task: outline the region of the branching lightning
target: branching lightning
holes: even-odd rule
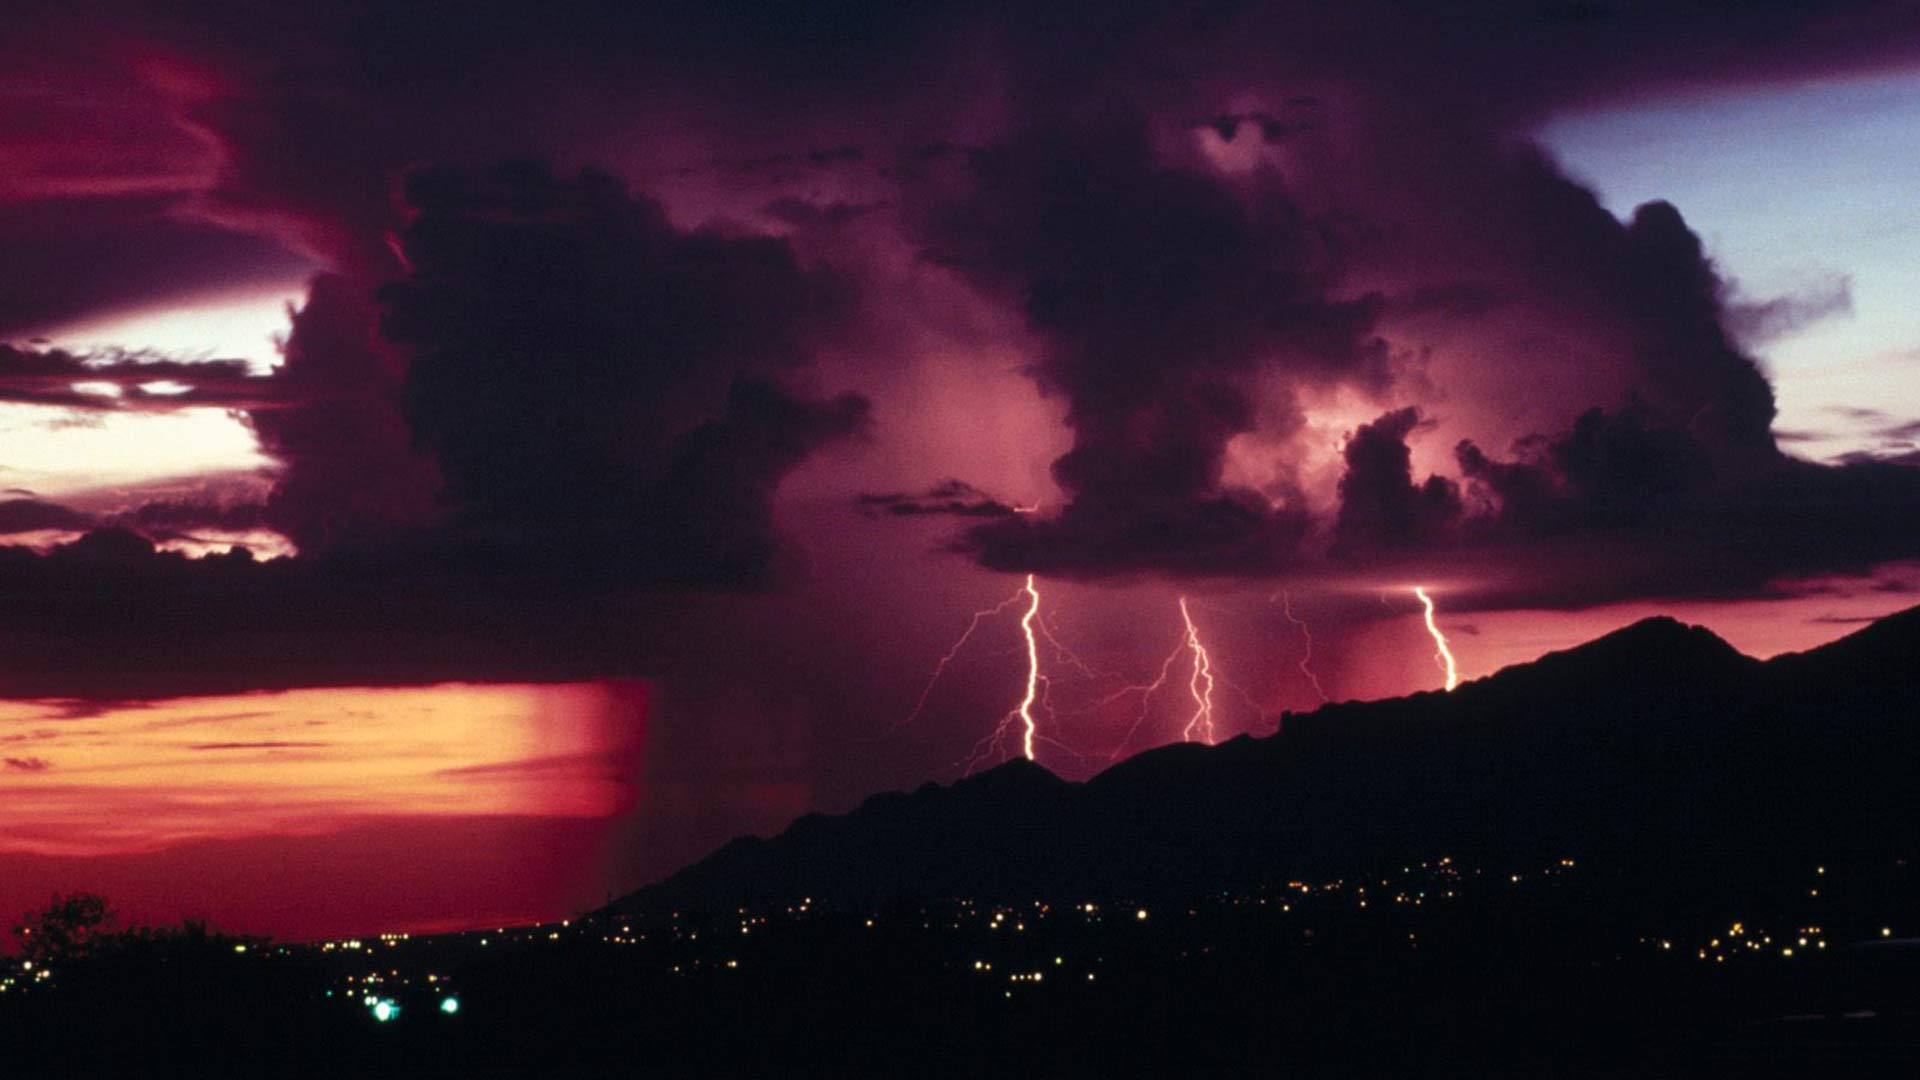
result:
[[[1109,760],[1117,760],[1148,717],[1150,699],[1165,683],[1175,660],[1188,648],[1184,635],[1163,661],[1154,680],[1148,683],[1125,686],[1093,703],[1089,708],[1099,708],[1119,700],[1129,694],[1136,693],[1140,694],[1139,708],[1134,720],[1123,738],[1109,756]]]
[[[1070,648],[1060,641],[1052,624],[1046,615],[1042,614],[1035,624],[1041,634],[1053,648],[1055,660],[1076,670],[1089,680],[1098,680],[1117,677],[1114,673],[1101,671],[1093,667]]]
[[[1109,756],[1109,760],[1118,760],[1148,717],[1150,700],[1166,683],[1176,660],[1186,653],[1192,658],[1188,688],[1195,707],[1182,732],[1182,741],[1203,741],[1211,745],[1216,741],[1213,694],[1218,684],[1223,683],[1241,695],[1257,717],[1264,711],[1246,690],[1214,671],[1210,654],[1201,640],[1186,597],[1181,595],[1178,606],[1183,620],[1182,634],[1171,652],[1164,658],[1154,679],[1147,683],[1124,686],[1092,703],[1088,708],[1095,709],[1108,705],[1130,694],[1140,694],[1138,711],[1131,726]]]
[[[1019,621],[1026,660],[1026,679],[1022,696],[959,763],[967,773],[1016,750],[1028,760],[1035,760],[1041,742],[1078,758],[1082,755],[1045,734],[1041,713],[1051,727],[1058,719],[1052,705],[1053,681],[1043,670],[1042,641],[1052,648],[1052,661],[1070,667],[1091,682],[1118,678],[1116,673],[1096,669],[1063,643],[1048,619],[1035,575],[1029,574],[1021,588],[998,604],[973,612],[962,632],[937,661],[911,712],[893,730],[909,725],[923,713],[938,683],[984,622],[1024,604]],[[1116,761],[1149,717],[1151,699],[1167,683],[1177,660],[1184,654],[1192,658],[1187,688],[1194,707],[1182,731],[1182,740],[1213,744],[1217,738],[1214,693],[1221,684],[1240,693],[1254,713],[1261,714],[1263,708],[1242,688],[1214,670],[1212,657],[1192,616],[1189,600],[1182,595],[1177,602],[1183,625],[1181,636],[1151,682],[1121,687],[1067,714],[1069,718],[1098,710],[1137,693],[1139,697],[1138,714],[1110,758]]]
[[[952,663],[983,621],[999,614],[1018,603],[1025,597],[1027,590],[1022,589],[993,607],[976,611],[972,614],[964,631],[953,643],[937,662],[914,707],[906,717],[894,726],[893,731],[909,725],[921,715],[935,687],[948,666]]]
[[[1438,627],[1435,618],[1435,606],[1424,587],[1416,585],[1412,589],[1423,605],[1425,625],[1436,646],[1435,660],[1445,671],[1445,689],[1451,691],[1458,685],[1458,679],[1456,663],[1445,636]]]
[[[1039,638],[1046,633],[1045,626],[1035,627],[1041,608],[1041,598],[1034,575],[1029,574],[1021,590],[992,612],[1000,611],[1024,599],[1027,607],[1020,620],[1028,663],[1024,694],[1020,702],[1001,716],[993,731],[977,742],[963,763],[963,771],[967,774],[1002,752],[1017,723],[1021,753],[1029,761],[1035,760],[1035,745],[1039,738],[1038,725],[1034,713],[1036,705],[1046,708],[1043,689],[1050,695],[1051,684],[1041,672]]]
[[[1279,595],[1283,604],[1283,613],[1289,622],[1298,627],[1303,638],[1304,652],[1297,665],[1299,670],[1311,685],[1323,704],[1328,703],[1330,699],[1312,668],[1313,640],[1308,624],[1292,612],[1289,592],[1283,589]]]
[[[1196,708],[1182,732],[1183,741],[1193,741],[1197,733],[1201,740],[1211,745],[1215,740],[1212,696],[1215,685],[1209,654],[1199,638],[1197,629],[1189,613],[1187,598],[1181,595],[1179,605],[1186,628],[1185,644],[1192,651],[1193,663],[1189,686]]]

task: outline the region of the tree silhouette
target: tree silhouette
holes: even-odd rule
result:
[[[22,957],[27,961],[47,965],[92,957],[117,938],[119,918],[103,896],[80,892],[67,895],[55,895],[46,908],[26,915],[14,931]]]

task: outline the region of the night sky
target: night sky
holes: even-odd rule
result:
[[[1705,624],[1754,656],[1805,648],[1914,602],[1920,587],[1920,209],[1909,174],[1920,140],[1920,17],[1904,4],[1409,3],[524,5],[12,4],[0,61],[0,914],[84,886],[151,918],[191,913],[282,937],[557,916],[657,877],[730,838],[1019,754],[1018,706],[1031,690],[1040,763],[1076,779],[1149,745],[1273,732],[1286,711],[1442,686],[1417,584],[1467,680],[1662,611]]]

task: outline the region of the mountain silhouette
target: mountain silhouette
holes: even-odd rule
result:
[[[1920,834],[1920,664],[1920,607],[1887,617],[1829,645],[1763,662],[1746,656],[1704,628],[1657,617],[1458,687],[1383,701],[1334,703],[1304,715],[1283,715],[1277,734],[1210,745],[1179,744],[1141,753],[1079,784],[1020,759],[954,783],[874,796],[845,816],[808,815],[772,839],[744,838],[613,905],[622,911],[810,896],[851,906],[915,898],[1180,898],[1450,855],[1503,865],[1571,857],[1599,867],[1596,901],[1644,913],[1685,909],[1820,865],[1905,853]]]

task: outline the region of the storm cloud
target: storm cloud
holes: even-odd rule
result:
[[[1881,460],[1825,466],[1788,457],[1773,437],[1774,393],[1752,349],[1784,327],[1843,308],[1848,291],[1774,300],[1736,295],[1682,210],[1658,201],[1618,218],[1529,137],[1556,111],[1670,91],[1842,74],[1912,58],[1913,14],[1899,5],[1482,4],[1467,12],[1384,1],[1346,5],[852,4],[473,10],[456,21],[388,5],[283,13],[264,5],[86,6],[130,42],[104,86],[140,97],[145,143],[97,118],[77,142],[20,133],[33,183],[0,191],[0,242],[22,251],[0,305],[1,334],[249,283],[312,274],[275,371],[12,348],[0,355],[5,404],[98,413],[214,406],[238,411],[276,466],[266,498],[93,508],[23,497],[0,504],[11,526],[118,528],[42,557],[7,551],[0,588],[48,613],[58,641],[122,640],[115,612],[60,597],[130,589],[151,632],[189,621],[201,593],[234,637],[305,618],[342,627],[338,652],[309,658],[313,678],[450,672],[437,661],[388,663],[386,621],[427,634],[483,624],[541,655],[521,661],[468,641],[448,654],[511,671],[588,672],[619,650],[558,629],[569,601],[527,603],[527,593],[640,595],[781,588],[842,534],[789,527],[801,499],[868,512],[883,558],[1116,583],[1358,579],[1439,562],[1486,583],[1478,601],[1570,606],[1698,592],[1760,596],[1785,575],[1849,571],[1918,553],[1911,451],[1890,435]],[[142,546],[201,527],[273,529],[298,545],[299,559],[192,563]],[[58,52],[79,40],[50,5],[22,31]],[[221,666],[151,643],[131,655],[205,671]],[[63,144],[121,148],[76,174]],[[233,647],[285,682],[300,677],[244,641]],[[77,109],[98,92],[96,72],[55,96]],[[80,648],[73,663],[107,667],[114,650]],[[149,186],[126,182],[149,157]]]

